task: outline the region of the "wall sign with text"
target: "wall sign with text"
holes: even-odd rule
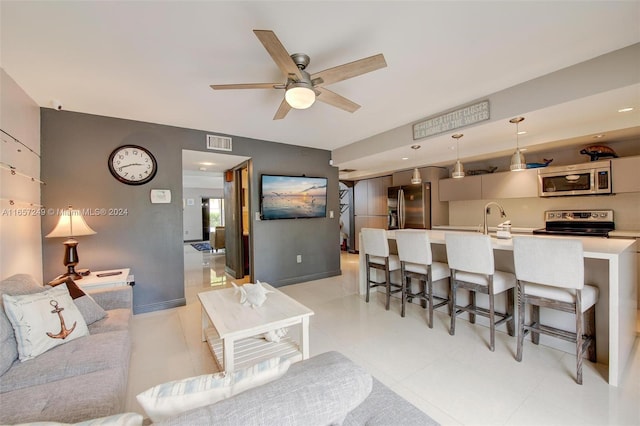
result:
[[[489,119],[490,115],[489,101],[487,100],[460,108],[441,115],[435,116],[413,125],[413,138],[414,140],[423,138],[437,134],[455,130],[459,128]]]

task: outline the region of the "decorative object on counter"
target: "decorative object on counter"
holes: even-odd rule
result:
[[[536,168],[541,168],[546,167],[554,160],[552,159],[543,159],[543,162],[538,162],[526,163],[526,167],[527,169]]]
[[[510,169],[512,171],[521,171],[526,169],[526,163],[525,158],[521,151],[519,147],[519,123],[526,119],[523,117],[516,117],[509,120],[510,123],[516,124],[516,150],[511,158]]]
[[[512,238],[511,233],[511,222],[512,221],[508,220],[499,224],[497,227],[497,235],[496,233],[497,238],[502,239],[510,239]]]
[[[45,237],[50,238],[62,237],[67,238],[64,242],[65,250],[63,262],[67,269],[65,276],[68,276],[75,280],[82,279],[82,276],[75,271],[75,267],[79,261],[79,257],[77,249],[78,241],[73,237],[97,234],[96,232],[88,226],[79,210],[74,210],[69,205],[68,210],[63,211],[55,228]]]
[[[414,169],[413,174],[411,180],[411,184],[418,184],[422,183],[422,180],[420,172],[417,167],[415,168]],[[413,145],[412,144],[411,149],[416,150],[420,149],[421,145]]]
[[[467,170],[466,175],[472,176],[476,175],[489,174],[493,173],[499,168],[496,166],[490,166],[486,169],[481,169]]]
[[[487,217],[488,214],[490,214],[490,205],[495,205],[499,208],[502,219],[506,217],[506,214],[504,210],[501,205],[495,202],[490,202],[485,205],[484,210],[483,230],[483,234],[486,235],[488,234]]]
[[[451,136],[456,140],[456,156],[457,160],[455,164],[454,169],[452,173],[452,178],[463,178],[465,175],[464,169],[462,164],[459,159],[459,139],[463,137],[463,134],[455,134]]]
[[[266,300],[268,293],[272,293],[272,291],[268,290],[262,286],[262,284],[259,280],[254,284],[245,284],[239,287],[233,281],[232,284],[235,289],[235,293],[241,293],[240,303],[246,306],[249,305],[253,308],[262,306]]]
[[[613,149],[607,146],[601,145],[593,145],[585,148],[580,151],[580,154],[586,155],[590,156],[590,161],[597,161],[602,158],[607,158],[611,157],[614,158],[618,158],[618,156]]]

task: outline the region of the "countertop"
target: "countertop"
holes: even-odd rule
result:
[[[434,230],[469,231],[479,231],[482,225],[476,226],[454,225],[436,225],[431,228]],[[610,238],[640,238],[640,230],[615,230],[608,233]],[[534,230],[540,228],[512,227],[510,232],[513,234],[531,234]],[[494,233],[497,231],[497,227],[489,227],[488,230]]]
[[[636,239],[597,238],[599,237],[579,237],[575,236],[569,237],[564,236],[540,235],[536,235],[536,238],[573,238],[581,240],[583,244],[584,254],[584,258],[611,259],[630,249],[636,251]],[[437,229],[427,230],[431,242],[437,244],[445,244],[445,232],[470,232],[457,228],[455,229]],[[492,235],[492,244],[494,249],[513,251],[513,243],[512,239],[499,239]],[[388,238],[395,239],[395,230],[388,231]],[[474,227],[471,227],[473,232],[477,232]]]

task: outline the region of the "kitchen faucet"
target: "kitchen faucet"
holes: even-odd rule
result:
[[[484,210],[483,232],[484,236],[488,234],[487,218],[487,215],[490,214],[490,205],[494,204],[498,207],[500,211],[501,217],[506,217],[506,213],[501,205],[495,202],[490,202],[485,205]]]

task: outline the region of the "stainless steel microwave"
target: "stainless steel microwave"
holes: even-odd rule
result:
[[[597,161],[575,165],[551,167],[542,168],[538,170],[539,189],[538,194],[542,197],[588,195],[611,194],[611,162],[607,160],[605,161]]]

